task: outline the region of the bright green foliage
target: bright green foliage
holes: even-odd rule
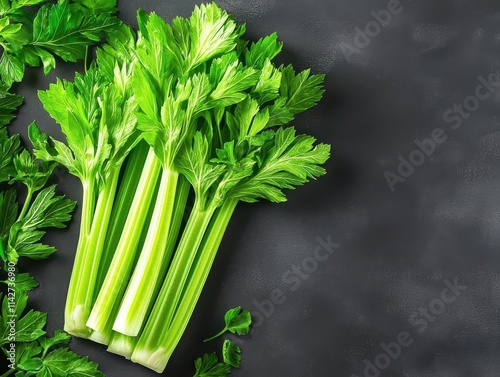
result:
[[[0,237],[7,239],[4,259],[16,263],[19,257],[26,257],[32,259],[44,259],[54,252],[56,248],[45,245],[39,242],[46,232],[43,229],[51,227],[60,228],[65,227],[65,222],[69,221],[73,209],[76,202],[64,198],[60,196],[55,196],[55,186],[51,186],[44,189],[38,193],[33,201],[27,208],[29,208],[21,218],[14,222],[12,220],[16,218],[17,214],[17,203],[14,204],[15,200],[15,190],[10,190],[4,193],[0,198],[0,212],[4,217],[3,221],[5,225],[2,230]]]
[[[20,144],[20,140],[19,135],[8,136],[6,129],[0,129],[0,182],[5,182],[9,180],[16,175],[16,168],[14,164],[14,159],[19,153],[21,149]]]
[[[242,310],[242,308],[238,306],[238,307],[231,309],[224,315],[225,325],[224,329],[214,336],[203,341],[206,342],[212,340],[222,335],[226,332],[229,331],[234,334],[241,335],[245,335],[249,332],[252,320],[251,317],[251,313],[247,310]]]
[[[13,366],[17,376],[87,376],[104,377],[102,373],[97,370],[97,364],[93,363],[71,351],[66,347],[70,340],[70,336],[60,330],[56,330],[53,337],[45,337],[46,313],[30,310],[26,312],[28,297],[27,290],[34,288],[33,279],[24,274],[19,274],[21,280],[16,279],[13,290],[9,289],[8,296],[4,296],[2,302],[2,309],[0,321],[0,346],[7,355],[11,343],[16,342],[15,362],[9,361],[9,365]],[[13,319],[15,322],[15,336],[11,331]],[[9,304],[11,298],[14,305]]]
[[[192,377],[227,377],[230,373],[231,369],[230,365],[224,363],[220,363],[215,352],[210,354],[206,354],[202,357],[197,359],[195,362],[196,374]]]
[[[56,64],[55,56],[59,57],[66,61],[75,61],[85,57],[87,47],[101,40],[104,34],[111,31],[118,26],[119,22],[112,14],[116,11],[116,1],[81,0],[74,2],[67,0],[61,0],[54,4],[46,0],[26,0],[22,1],[5,1],[0,4],[0,43],[4,49],[0,62],[1,88],[8,89],[15,82],[21,81],[23,77],[25,66],[43,66],[46,75]]]
[[[127,80],[130,68],[125,65],[114,69],[114,82],[110,82],[96,68],[92,68],[84,75],[76,74],[74,82],[58,80],[56,84],[52,84],[47,91],[39,92],[40,100],[47,111],[60,125],[62,130],[66,137],[66,145],[51,138],[54,148],[48,147],[47,136],[41,134],[34,124],[30,128],[30,137],[35,147],[35,153],[37,157],[45,161],[55,161],[68,168],[70,172],[86,183],[94,184],[97,191],[104,184],[112,169],[121,164],[128,153],[133,147],[137,141],[136,131],[135,104],[135,98],[123,92],[129,90],[118,85]]]
[[[26,257],[32,259],[44,259],[55,251],[55,248],[39,242],[45,233],[44,229],[52,227],[59,228],[65,227],[65,223],[70,220],[72,211],[75,206],[76,202],[55,195],[55,186],[44,188],[50,175],[55,167],[54,163],[48,163],[37,160],[26,150],[20,147],[19,135],[15,135],[9,138],[4,128],[0,133],[0,157],[5,156],[0,167],[0,181],[10,181],[11,184],[18,181],[24,184],[27,189],[27,196],[20,212],[17,200],[17,193],[13,188],[0,194],[0,257],[5,261],[17,262],[19,257]]]
[[[47,162],[38,160],[26,150],[23,150],[22,152],[14,157],[13,162],[16,174],[10,181],[11,184],[17,181],[21,182],[31,191],[39,191],[44,187],[56,166],[55,162]]]
[[[310,178],[314,178],[325,174],[325,170],[321,165],[329,158],[330,146],[323,144],[314,146],[315,139],[311,136],[297,135],[293,128],[278,129],[274,135],[273,139],[266,142],[256,156],[258,163],[258,168],[255,174],[248,180],[235,187],[231,194],[233,198],[248,202],[254,202],[262,198],[275,202],[287,201],[282,189],[292,189],[307,182]]]
[[[224,362],[225,363],[235,368],[239,368],[240,367],[241,357],[241,351],[240,347],[230,340],[226,339],[223,344],[223,345],[222,353]]]
[[[5,126],[15,117],[13,114],[16,110],[23,102],[23,98],[20,96],[6,92],[0,90],[0,128]]]

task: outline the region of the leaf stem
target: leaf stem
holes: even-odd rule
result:
[[[113,330],[129,336],[136,336],[139,332],[145,319],[150,302],[153,298],[153,294],[157,281],[164,279],[161,275],[163,265],[169,262],[165,253],[174,206],[178,177],[178,173],[165,167],[162,173],[158,195],[156,199],[155,207],[146,238],[137,263],[122,300],[121,306],[113,326]]]
[[[126,222],[112,261],[86,325],[96,331],[105,332],[107,321],[115,321],[110,316],[113,310],[113,305],[122,298],[136,260],[135,256],[148,213],[149,204],[152,202],[161,167],[159,159],[155,156],[154,151],[150,148]]]
[[[80,281],[79,274],[83,264],[86,247],[91,226],[91,222],[94,206],[94,191],[90,181],[85,181],[83,184],[83,193],[79,240],[77,248],[67,295],[65,310],[65,317],[64,330],[70,334],[84,337],[88,336],[88,332],[84,329],[85,331],[81,332],[78,327],[77,323],[81,322],[79,319],[80,315],[75,311],[76,307],[76,303],[75,301]]]
[[[145,164],[148,153],[149,146],[146,142],[142,141],[131,152],[125,164],[125,169],[123,173],[111,215],[110,222],[103,247],[103,251],[96,280],[96,287],[101,287],[103,283],[117,247],[136,191],[140,180],[142,170]],[[99,292],[99,288],[94,291],[94,302]]]
[[[11,369],[5,373],[1,376],[0,377],[6,377],[10,375],[15,372],[15,369]]]
[[[77,275],[79,282],[76,289],[73,306],[74,314],[74,318],[78,318],[77,326],[80,332],[84,332],[86,336],[90,335],[90,330],[85,326],[92,307],[95,290],[101,288],[96,286],[97,276],[98,270],[100,263],[105,239],[116,192],[119,176],[119,167],[113,167],[109,173],[108,179],[98,196],[97,202],[90,232],[88,236],[81,265]]]
[[[27,194],[26,198],[24,203],[20,214],[17,221],[21,221],[25,216],[28,210],[31,203],[32,198],[34,193],[33,189],[30,187],[28,187]]]
[[[164,370],[169,359],[186,328],[195,306],[198,300],[227,226],[238,201],[234,200],[227,200],[222,207],[217,210],[213,216],[208,216],[213,210],[201,211],[195,206],[183,234],[186,241],[181,240],[173,262],[148,321],[142,333],[132,356],[132,360],[160,373]],[[207,216],[210,221],[208,228],[206,223],[205,228],[200,227],[200,220],[207,221]],[[174,269],[175,258],[179,258],[178,269]],[[180,289],[182,300],[175,300]],[[187,263],[190,258],[195,259],[191,263]],[[181,278],[187,278],[183,285]]]
[[[222,335],[228,330],[227,325],[225,328],[215,335],[211,337],[204,340],[203,342],[205,342],[205,343],[217,338]]]

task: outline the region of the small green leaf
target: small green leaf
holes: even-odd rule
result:
[[[44,337],[39,338],[38,341],[40,345],[43,349],[44,354],[46,354],[50,348],[55,346],[58,345],[67,345],[71,339],[70,335],[61,330],[56,330],[53,337],[50,338]]]
[[[88,46],[100,41],[104,33],[112,30],[119,25],[119,21],[108,13],[101,13],[97,15],[92,11],[82,7],[78,8],[72,7],[68,0],[62,0],[55,4],[45,4],[39,11],[33,22],[33,45],[43,49],[60,57],[64,60],[73,62],[84,57]]]
[[[37,339],[41,336],[45,334],[44,328],[46,323],[46,318],[47,314],[38,311],[30,310],[23,317],[17,321],[16,326],[16,342],[29,342],[33,341]]]
[[[77,354],[67,349],[69,348],[57,348],[49,353],[43,360],[43,369],[44,373],[51,373],[55,376],[76,377],[105,377],[101,372],[97,370],[97,364],[93,362],[89,361],[87,357],[82,358]]]
[[[251,317],[251,313],[247,310],[242,310],[242,308],[238,306],[238,307],[231,309],[225,314],[224,319],[226,325],[224,329],[214,336],[210,338],[204,340],[205,343],[216,338],[228,331],[234,334],[241,335],[245,335],[249,332],[252,320]]]
[[[15,56],[8,53],[5,50],[0,60],[0,76],[3,84],[8,88],[15,82],[20,82],[24,75],[24,65],[20,59]]]
[[[42,352],[42,348],[38,346],[36,342],[26,343],[22,343],[16,342],[16,360],[17,368],[21,370],[30,372],[34,372],[38,371],[41,367],[42,361],[40,357],[40,353]]]
[[[196,372],[194,377],[227,377],[231,371],[231,367],[229,365],[219,362],[216,353],[212,353],[210,354],[206,354],[202,357],[197,359],[195,362],[195,366]]]
[[[6,125],[15,117],[13,114],[21,105],[23,101],[23,97],[2,91],[0,89],[0,129]]]
[[[240,367],[241,357],[241,349],[235,343],[230,340],[226,339],[223,344],[222,354],[223,356],[224,363],[228,364],[235,368],[239,368]]]
[[[242,310],[240,306],[230,310],[225,314],[226,329],[233,333],[240,335],[245,335],[249,333],[250,327],[252,321],[250,312],[247,310]]]
[[[247,65],[262,69],[266,63],[266,60],[271,60],[281,52],[284,43],[278,42],[276,32],[266,37],[262,38],[257,42],[252,44],[249,49],[245,53],[245,60]]]

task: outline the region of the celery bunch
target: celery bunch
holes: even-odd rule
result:
[[[31,130],[37,158],[47,161],[57,161],[82,180],[84,190],[80,239],[69,289],[65,314],[65,329],[70,333],[107,344],[110,351],[121,354],[158,372],[162,372],[189,322],[229,222],[239,202],[256,202],[264,198],[277,203],[287,200],[282,189],[291,189],[326,173],[322,166],[329,157],[330,146],[316,143],[314,137],[298,134],[289,124],[296,115],[315,105],[322,96],[323,75],[311,75],[309,69],[296,74],[292,66],[277,66],[273,61],[283,47],[275,33],[251,44],[244,39],[245,26],[237,24],[231,16],[213,3],[196,7],[190,18],[176,17],[170,25],[154,13],[138,12],[139,31],[135,32],[125,25],[98,52],[96,61],[84,75],[76,75],[74,82],[58,82],[39,95],[44,107],[60,126],[66,137],[66,144],[50,138],[33,126]]]

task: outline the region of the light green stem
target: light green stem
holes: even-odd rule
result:
[[[84,260],[86,251],[86,247],[91,227],[91,223],[94,209],[94,197],[93,186],[88,182],[83,182],[83,190],[82,207],[79,238],[67,295],[65,310],[65,317],[64,330],[69,333],[76,336],[87,337],[88,333],[85,328],[83,334],[80,330],[81,326],[79,325],[78,314],[75,319],[76,297],[80,280],[80,276],[79,276]]]
[[[203,273],[207,275],[214,257],[237,201],[230,201],[221,208],[212,222],[217,223],[210,226],[210,231],[206,232],[214,210],[211,206],[209,210],[200,211],[196,203],[180,242],[178,249],[154,307],[139,340],[132,356],[132,361],[137,362],[159,372],[163,371],[171,354],[170,350],[165,351],[166,336],[172,334],[176,339],[181,337],[186,326],[178,328],[174,323],[179,321],[179,309],[189,313],[190,306],[186,309],[186,305],[195,305],[198,299],[199,294],[192,297],[188,290],[195,290],[192,286],[201,284],[200,291],[206,279]],[[206,261],[205,253],[209,253],[208,259],[209,265],[203,266],[203,262],[195,262],[203,257]],[[203,245],[199,247],[203,238]],[[191,317],[190,313],[187,320]]]
[[[156,200],[155,207],[144,245],[121,303],[120,309],[113,326],[113,330],[128,336],[136,336],[139,332],[145,319],[157,282],[164,278],[160,274],[165,270],[161,267],[169,261],[165,253],[174,206],[178,176],[177,172],[164,168],[162,174],[159,191]]]
[[[76,324],[76,330],[87,337],[90,335],[90,330],[86,325],[92,307],[97,275],[101,259],[104,242],[116,193],[116,189],[119,177],[119,167],[111,170],[105,185],[99,194],[96,205],[91,228],[86,244],[86,248],[79,271],[77,289],[74,299],[73,317]]]
[[[30,187],[28,187],[27,194],[25,201],[20,214],[18,218],[18,221],[21,221],[25,216],[30,206],[33,195],[33,189]]]
[[[1,377],[5,377],[9,376],[17,370],[15,369],[10,369],[10,370],[3,374],[2,375]]]
[[[94,303],[103,283],[119,241],[140,179],[142,170],[148,154],[149,146],[145,141],[141,141],[131,152],[125,163],[125,168],[120,181],[115,202],[113,206],[105,242],[103,246],[103,250],[96,281],[96,288],[94,291]]]
[[[175,196],[174,213],[172,217],[171,225],[165,253],[167,259],[164,264],[163,262],[161,276],[165,276],[167,270],[169,266],[169,262],[177,244],[179,234],[183,221],[186,205],[190,190],[190,184],[183,176],[179,176],[179,180],[177,186],[177,192]],[[126,350],[120,351],[119,345],[113,339],[114,335],[119,334],[112,330],[113,323],[109,321],[104,332],[93,332],[89,338],[90,339],[102,344],[110,345],[114,353],[120,354],[124,356],[129,353]],[[115,318],[120,307],[120,303],[118,300],[113,308],[110,318]],[[148,230],[144,228],[139,245],[142,249]],[[156,285],[153,297],[157,297],[163,281],[158,281]],[[146,223],[150,223],[154,206],[151,206]],[[133,344],[132,351],[137,342],[138,337],[128,338]],[[149,314],[155,301],[151,300],[148,309]],[[131,351],[129,356],[131,356]]]
[[[110,318],[113,308],[114,303],[121,300],[135,262],[135,257],[142,230],[147,216],[149,205],[152,201],[156,184],[158,179],[161,167],[160,161],[156,157],[153,150],[150,149],[127,219],[119,242],[107,274],[86,325],[97,332],[104,332],[106,328],[106,324],[109,320],[114,321],[114,318]]]
[[[113,332],[111,338],[107,351],[115,354],[120,355],[128,359],[130,359],[134,349],[136,341],[136,337],[127,336],[117,332]]]

